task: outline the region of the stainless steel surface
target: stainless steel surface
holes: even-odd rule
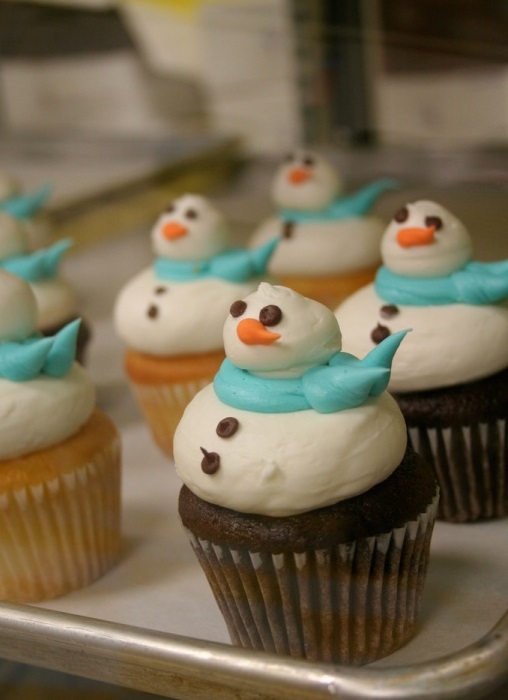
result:
[[[228,699],[243,700],[306,700],[335,697],[350,700],[365,698],[398,698],[425,699],[480,698],[508,679],[508,611],[486,636],[461,651],[431,662],[391,668],[348,668],[307,662],[164,633],[151,632],[130,626],[110,623],[64,613],[44,611],[30,606],[2,604],[0,608],[0,655],[14,661],[33,663],[49,669],[65,669],[70,673],[182,700]]]

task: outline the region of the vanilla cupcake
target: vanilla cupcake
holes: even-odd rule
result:
[[[30,252],[26,232],[22,223],[9,214],[0,211],[0,268],[16,275],[28,282],[36,298],[38,311],[36,324],[37,330],[46,335],[52,336],[70,322],[79,318],[77,297],[71,284],[60,272],[60,267],[63,257],[72,244],[70,240],[62,240],[48,247]],[[89,324],[82,320],[78,330],[77,361],[84,362],[91,333]]]
[[[74,358],[79,321],[72,322],[53,337],[44,337],[36,331],[37,303],[29,285],[20,278],[0,270],[0,542],[0,599],[15,602],[32,602],[57,597],[88,584],[106,572],[116,562],[120,547],[120,444],[118,432],[108,417],[95,409],[95,391],[90,378]]]
[[[472,241],[464,225],[451,213],[435,202],[416,201],[399,210],[386,230],[381,247],[384,265],[380,269],[374,283],[358,291],[337,308],[336,314],[344,333],[345,349],[361,357],[392,333],[408,327],[413,329],[394,360],[389,388],[399,403],[408,425],[411,443],[434,467],[441,490],[439,517],[456,523],[508,516],[508,453],[506,441],[506,420],[508,409],[508,261],[489,263],[472,262]]]
[[[380,262],[379,243],[386,223],[370,212],[378,197],[396,185],[392,179],[382,179],[371,183],[356,192],[345,194],[338,173],[326,159],[314,152],[300,150],[293,154],[276,171],[272,187],[272,198],[278,212],[261,224],[253,236],[251,244],[257,246],[277,235],[281,238],[281,242],[270,261],[269,270],[281,283],[332,308],[350,293],[371,281]]]
[[[341,331],[331,310],[286,288],[262,283],[256,292],[234,303],[223,330],[227,357],[215,379],[190,402],[175,433],[175,467],[184,484],[179,499],[179,514],[226,622],[233,643],[328,663],[363,664],[391,653],[414,634],[420,607],[438,494],[433,471],[407,445],[405,422],[396,403],[386,391],[392,359],[405,333],[390,337],[362,361],[341,351]]]
[[[173,457],[173,433],[185,406],[195,393],[212,380],[224,357],[222,338],[223,320],[232,302],[255,288],[265,272],[267,262],[277,243],[274,239],[258,249],[249,251],[232,247],[230,232],[223,217],[205,197],[187,194],[177,199],[159,216],[150,234],[155,258],[151,266],[143,270],[122,289],[116,301],[114,312],[114,324],[118,334],[126,342],[125,369],[135,396],[155,441],[167,456]]]

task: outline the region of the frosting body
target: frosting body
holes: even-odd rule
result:
[[[293,275],[331,275],[351,272],[375,265],[380,262],[380,242],[384,227],[383,221],[375,216],[368,215],[364,217],[348,218],[336,221],[311,221],[294,225],[290,238],[282,238],[267,267],[272,274]],[[263,223],[254,235],[250,243],[253,248],[277,236],[281,236],[285,224],[280,217],[274,216]]]
[[[16,382],[0,378],[0,459],[10,459],[55,445],[71,436],[88,420],[94,408],[95,400],[95,390],[91,380],[85,371],[79,364],[75,363],[68,374],[62,378],[56,379],[42,375],[25,382]]]
[[[412,329],[400,347],[393,361],[389,390],[397,392],[415,391],[449,386],[481,378],[497,372],[508,365],[508,300],[498,304],[471,305],[458,303],[421,306],[396,304],[396,314],[385,317],[381,312],[381,306],[393,303],[388,299],[381,299],[372,283],[353,294],[337,308],[336,313],[343,335],[343,349],[361,358],[375,346],[370,335],[378,324],[387,327],[391,333],[408,328]]]
[[[117,333],[132,349],[157,356],[169,356],[200,353],[221,349],[223,345],[222,333],[224,321],[233,302],[254,290],[259,283],[258,279],[238,284],[215,278],[206,278],[188,282],[172,282],[159,279],[150,266],[141,272],[125,285],[117,299],[114,311],[114,322]]]
[[[406,428],[401,413],[392,397],[384,391],[379,397],[369,399],[361,406],[331,414],[321,414],[309,409],[290,413],[268,414],[232,408],[218,399],[211,384],[199,393],[187,407],[174,438],[175,466],[182,480],[199,497],[216,504],[239,511],[274,516],[291,515],[326,506],[365,491],[386,478],[400,463],[406,447]],[[221,467],[214,475],[205,474],[201,468],[201,446],[220,455]],[[239,421],[239,429],[227,439],[217,436],[216,425],[230,415]]]

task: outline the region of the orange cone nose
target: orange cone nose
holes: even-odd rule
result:
[[[306,169],[302,168],[293,168],[289,173],[288,177],[289,181],[293,184],[301,184],[305,182],[310,179],[311,175],[310,171]]]
[[[244,343],[248,345],[269,345],[271,344],[281,337],[279,333],[274,333],[266,329],[264,325],[258,320],[251,318],[241,320],[237,327],[237,334],[239,339]]]
[[[397,233],[396,239],[400,246],[405,247],[410,247],[424,245],[429,245],[433,243],[435,239],[434,236],[436,230],[436,226],[430,226],[426,228],[419,228],[417,227],[400,229]]]
[[[177,222],[172,221],[167,223],[163,226],[162,233],[164,237],[168,240],[172,240],[177,239],[187,234],[187,228],[181,224]]]

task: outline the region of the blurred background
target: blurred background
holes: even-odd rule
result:
[[[459,186],[506,192],[508,177],[508,0],[229,0],[59,0],[35,2],[0,0],[0,171],[11,171],[29,186],[48,180],[54,183],[50,209],[57,226],[72,224],[75,235],[86,237],[150,220],[162,201],[154,190],[184,177],[183,188],[208,190],[229,181],[246,164],[250,166],[248,179],[231,205],[233,219],[265,214],[270,174],[277,160],[298,143],[319,148],[333,158],[350,185],[381,175],[396,175],[410,188],[449,190]],[[104,221],[105,202],[110,214]]]

